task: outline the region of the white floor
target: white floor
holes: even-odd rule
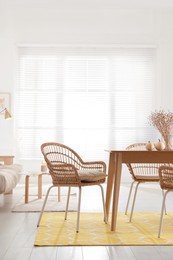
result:
[[[90,247],[86,246],[80,247],[33,247],[37,227],[38,213],[11,213],[11,210],[16,203],[24,194],[24,184],[18,184],[13,193],[13,195],[0,195],[0,260],[41,260],[70,260],[90,260],[94,259],[99,260],[141,260],[145,259],[156,260],[173,260],[173,246],[108,246]],[[139,189],[135,210],[138,211],[160,211],[162,198],[162,195],[158,184],[143,184]],[[101,211],[102,207],[99,188],[94,188],[88,187],[83,189],[82,200],[82,211]],[[124,211],[127,198],[129,185],[122,183],[119,202],[119,211]],[[173,194],[169,193],[167,201],[167,210],[172,212],[173,208],[172,202]],[[30,193],[32,194],[36,193],[36,183],[31,185]],[[44,186],[45,191],[48,186]]]

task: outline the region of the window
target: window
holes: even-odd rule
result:
[[[128,145],[135,142],[145,142],[151,139],[153,134],[148,123],[148,117],[152,109],[154,89],[155,85],[154,81],[155,75],[154,69],[155,55],[155,49],[151,47],[143,48],[138,48],[91,46],[87,47],[81,46],[68,46],[64,47],[19,47],[18,52],[18,82],[16,90],[16,125],[17,147],[16,156],[20,159],[41,159],[40,145],[44,142],[55,141],[66,144],[78,152],[81,156],[87,160],[100,159],[105,159],[106,154],[104,150],[109,147],[113,147],[124,148]]]

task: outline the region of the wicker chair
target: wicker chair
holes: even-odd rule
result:
[[[173,166],[161,166],[159,169],[160,186],[163,191],[167,191],[164,193],[162,204],[160,220],[159,230],[158,234],[158,238],[160,238],[161,231],[162,227],[163,213],[163,212],[165,208],[165,202],[167,194],[172,191],[173,193]]]
[[[130,200],[133,187],[134,183],[137,183],[136,186],[133,199],[131,211],[130,216],[130,222],[131,222],[133,214],[136,197],[139,184],[147,182],[159,182],[159,172],[158,174],[159,166],[161,165],[157,164],[139,164],[133,163],[135,164],[126,164],[133,180],[133,181],[131,184],[131,185],[128,198],[126,207],[125,214],[127,214]],[[128,150],[143,150],[147,149],[145,147],[146,143],[137,143],[131,145],[126,148]]]
[[[48,189],[42,208],[38,222],[38,226],[39,226],[41,219],[48,197],[50,190],[54,187],[64,186],[69,187],[68,192],[66,207],[65,214],[65,219],[67,219],[67,215],[70,196],[70,191],[71,187],[79,187],[78,207],[77,220],[76,228],[76,232],[79,232],[80,207],[81,201],[81,188],[85,186],[92,186],[97,185],[101,188],[102,200],[103,201],[104,219],[105,223],[107,223],[107,219],[106,214],[104,200],[104,193],[103,188],[101,184],[105,182],[106,176],[106,165],[103,161],[84,162],[76,152],[70,148],[62,144],[51,142],[47,143],[41,144],[41,150],[48,167],[52,180],[53,185]]]

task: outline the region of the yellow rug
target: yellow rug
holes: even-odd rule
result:
[[[35,243],[36,246],[46,246],[67,245],[71,246],[96,245],[94,246],[103,245],[173,245],[173,214],[164,215],[163,223],[163,227],[162,231],[161,238],[157,238],[159,225],[160,213],[151,212],[147,213],[139,212],[141,213],[134,213],[133,222],[129,224],[129,217],[122,213],[118,213],[117,232],[110,231],[110,224],[104,224],[103,219],[103,213],[81,213],[80,222],[80,232],[78,233],[75,232],[76,224],[76,212],[68,212],[68,218],[65,222],[64,217],[64,213],[58,212],[59,213],[45,212],[42,217],[42,221],[37,231]]]

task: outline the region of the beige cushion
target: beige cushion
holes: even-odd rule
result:
[[[78,174],[81,181],[98,181],[104,179],[106,176],[106,174],[99,170],[94,170],[91,169],[87,170],[78,170]]]
[[[138,180],[149,181],[159,181],[159,176],[153,176],[155,175],[151,176],[152,175],[149,176],[145,175],[147,176],[141,175],[143,176],[139,175],[137,175],[134,177]]]

